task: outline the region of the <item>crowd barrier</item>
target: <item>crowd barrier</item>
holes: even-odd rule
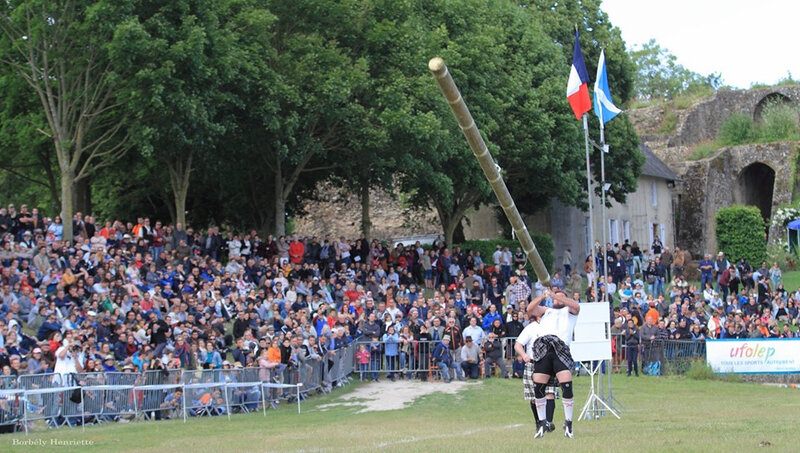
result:
[[[371,354],[369,363],[363,365],[354,361],[354,370],[362,380],[373,379],[381,375],[403,379],[437,377],[438,368],[432,359],[432,354],[436,345],[440,341],[426,340],[414,340],[404,347],[399,348],[397,356],[386,356],[385,351],[385,342],[377,342],[380,354]],[[515,354],[513,348],[516,338],[507,337],[501,339],[501,357],[509,374],[511,374],[511,364]],[[485,376],[485,355],[482,347],[479,371],[480,376]],[[358,341],[356,345],[355,351],[362,343],[367,351],[372,352],[372,341]],[[461,362],[459,355],[460,349],[452,351],[454,362]],[[489,371],[495,371],[494,365]]]
[[[371,355],[368,365],[358,363],[355,355],[362,343],[369,352],[372,342],[357,342],[319,357],[272,368],[245,368],[202,370],[151,370],[142,372],[84,373],[63,377],[54,373],[0,377],[0,429],[23,429],[27,432],[33,422],[43,421],[51,428],[123,421],[172,419],[202,416],[229,416],[233,413],[263,412],[266,417],[267,408],[276,408],[280,401],[296,402],[300,413],[300,402],[314,392],[328,393],[333,387],[347,384],[354,377],[368,379],[379,375],[424,379],[437,377],[438,369],[430,358],[436,341],[414,341],[405,347],[400,347],[397,356],[386,356],[384,344],[379,342],[379,353]],[[705,356],[705,342],[671,340],[646,341],[636,349],[643,372],[651,362],[659,362],[660,374],[685,372],[692,361]],[[624,372],[627,365],[628,348],[622,335],[615,335],[611,366],[613,372]],[[514,357],[514,338],[503,338],[501,355],[509,375]],[[495,371],[486,366],[482,354],[479,370],[481,376]],[[176,398],[176,391],[182,392],[182,398]]]
[[[640,366],[640,371],[645,372],[648,365],[652,363],[658,363],[658,374],[680,374],[685,372],[694,360],[704,359],[706,354],[706,343],[702,341],[680,340],[643,340],[637,347],[637,355]],[[612,361],[612,370],[616,373],[624,373],[627,369],[627,357],[629,353],[629,347],[625,342],[624,334],[612,335],[614,342]]]
[[[141,372],[78,373],[70,375],[50,373],[4,377],[0,383],[0,432],[23,430],[27,433],[34,422],[42,421],[52,428],[124,421],[182,418],[185,422],[189,417],[230,415],[235,412],[252,412],[261,409],[266,417],[267,405],[275,409],[281,400],[297,402],[298,414],[301,409],[300,403],[310,391],[330,389],[329,382],[345,382],[352,371],[352,348],[332,352],[328,358],[278,369],[245,368],[208,370],[152,370]],[[179,398],[175,396],[178,390],[183,395]]]

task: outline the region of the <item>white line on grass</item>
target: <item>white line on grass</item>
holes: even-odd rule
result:
[[[378,448],[383,448],[395,445],[408,444],[423,441],[465,436],[476,434],[487,431],[505,430],[515,429],[526,425],[520,424],[513,424],[502,426],[488,427],[477,429],[467,430],[460,433],[446,434],[441,434],[419,437],[410,437],[399,439],[394,441],[382,442],[374,445]]]

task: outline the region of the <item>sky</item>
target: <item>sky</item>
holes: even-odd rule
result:
[[[754,83],[773,84],[786,77],[789,70],[795,80],[800,79],[800,43],[798,29],[800,18],[800,0],[603,0],[601,8],[607,13],[612,24],[619,28],[628,47],[655,39],[662,49],[667,48],[686,69],[704,75],[717,72],[722,75],[723,83],[737,88],[748,88]]]

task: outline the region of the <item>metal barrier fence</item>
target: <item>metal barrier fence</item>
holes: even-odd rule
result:
[[[410,379],[414,378],[426,380],[430,377],[438,378],[438,368],[431,357],[435,347],[440,341],[425,340],[421,341],[415,340],[405,348],[399,350],[397,355],[386,356],[385,351],[385,344],[381,342],[357,342],[353,354],[360,345],[364,345],[366,351],[370,353],[369,363],[354,363],[354,371],[360,380],[376,379],[383,374],[390,378]],[[513,348],[517,338],[506,337],[501,339],[501,348],[498,361],[488,360],[484,348],[480,348],[480,359],[478,364],[478,374],[483,377],[498,372],[498,376],[504,368],[507,375],[512,375],[512,365],[515,355]],[[460,349],[451,350],[455,364],[460,364]],[[455,372],[460,376],[462,371],[460,366],[456,366]]]
[[[640,372],[655,372],[662,375],[667,374],[681,374],[687,371],[693,361],[705,359],[706,345],[704,341],[679,340],[643,340],[636,348],[635,352]],[[616,373],[622,373],[627,372],[628,356],[632,353],[629,346],[625,342],[624,334],[612,335],[614,342],[612,364],[612,370]],[[648,364],[657,363],[658,367],[648,369]]]
[[[37,421],[43,421],[51,428],[103,423],[122,420],[163,419],[181,417],[186,421],[188,417],[225,415],[229,418],[233,412],[252,412],[261,409],[266,416],[267,407],[277,408],[279,401],[296,402],[300,413],[300,401],[315,391],[328,392],[334,386],[349,382],[353,369],[355,347],[351,346],[331,352],[325,357],[313,357],[298,363],[272,368],[244,368],[205,370],[153,370],[142,372],[79,373],[63,376],[55,373],[26,375],[0,378],[0,431],[27,430]]]
[[[262,410],[266,416],[267,407],[276,408],[280,401],[297,402],[299,413],[301,401],[315,391],[330,392],[333,387],[346,384],[353,378],[368,379],[379,374],[421,379],[436,378],[439,371],[431,357],[436,341],[415,341],[399,349],[397,355],[386,356],[384,343],[358,342],[328,353],[325,357],[313,356],[299,362],[269,368],[247,368],[204,370],[152,370],[144,372],[84,373],[63,377],[52,373],[0,378],[0,430],[10,427],[27,431],[34,421],[44,421],[49,427],[72,426],[126,420],[153,420],[210,415],[230,417],[231,413]],[[660,374],[684,373],[692,361],[705,357],[705,342],[666,340],[662,341],[646,341],[637,347],[636,353],[643,369],[650,363],[659,362]],[[503,338],[499,363],[487,364],[485,354],[481,354],[479,369],[482,376],[492,375],[502,362],[510,375],[515,354],[513,350],[515,338]],[[621,335],[614,335],[613,342],[612,372],[625,372],[627,365],[628,348]],[[362,344],[370,357],[365,363],[359,351]]]

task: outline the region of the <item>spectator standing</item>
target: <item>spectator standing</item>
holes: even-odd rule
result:
[[[639,350],[639,346],[641,342],[641,334],[639,329],[634,323],[633,319],[628,319],[627,325],[623,331],[623,336],[625,340],[626,346],[627,370],[627,376],[631,376],[632,370],[638,378],[639,374],[638,361]]]

